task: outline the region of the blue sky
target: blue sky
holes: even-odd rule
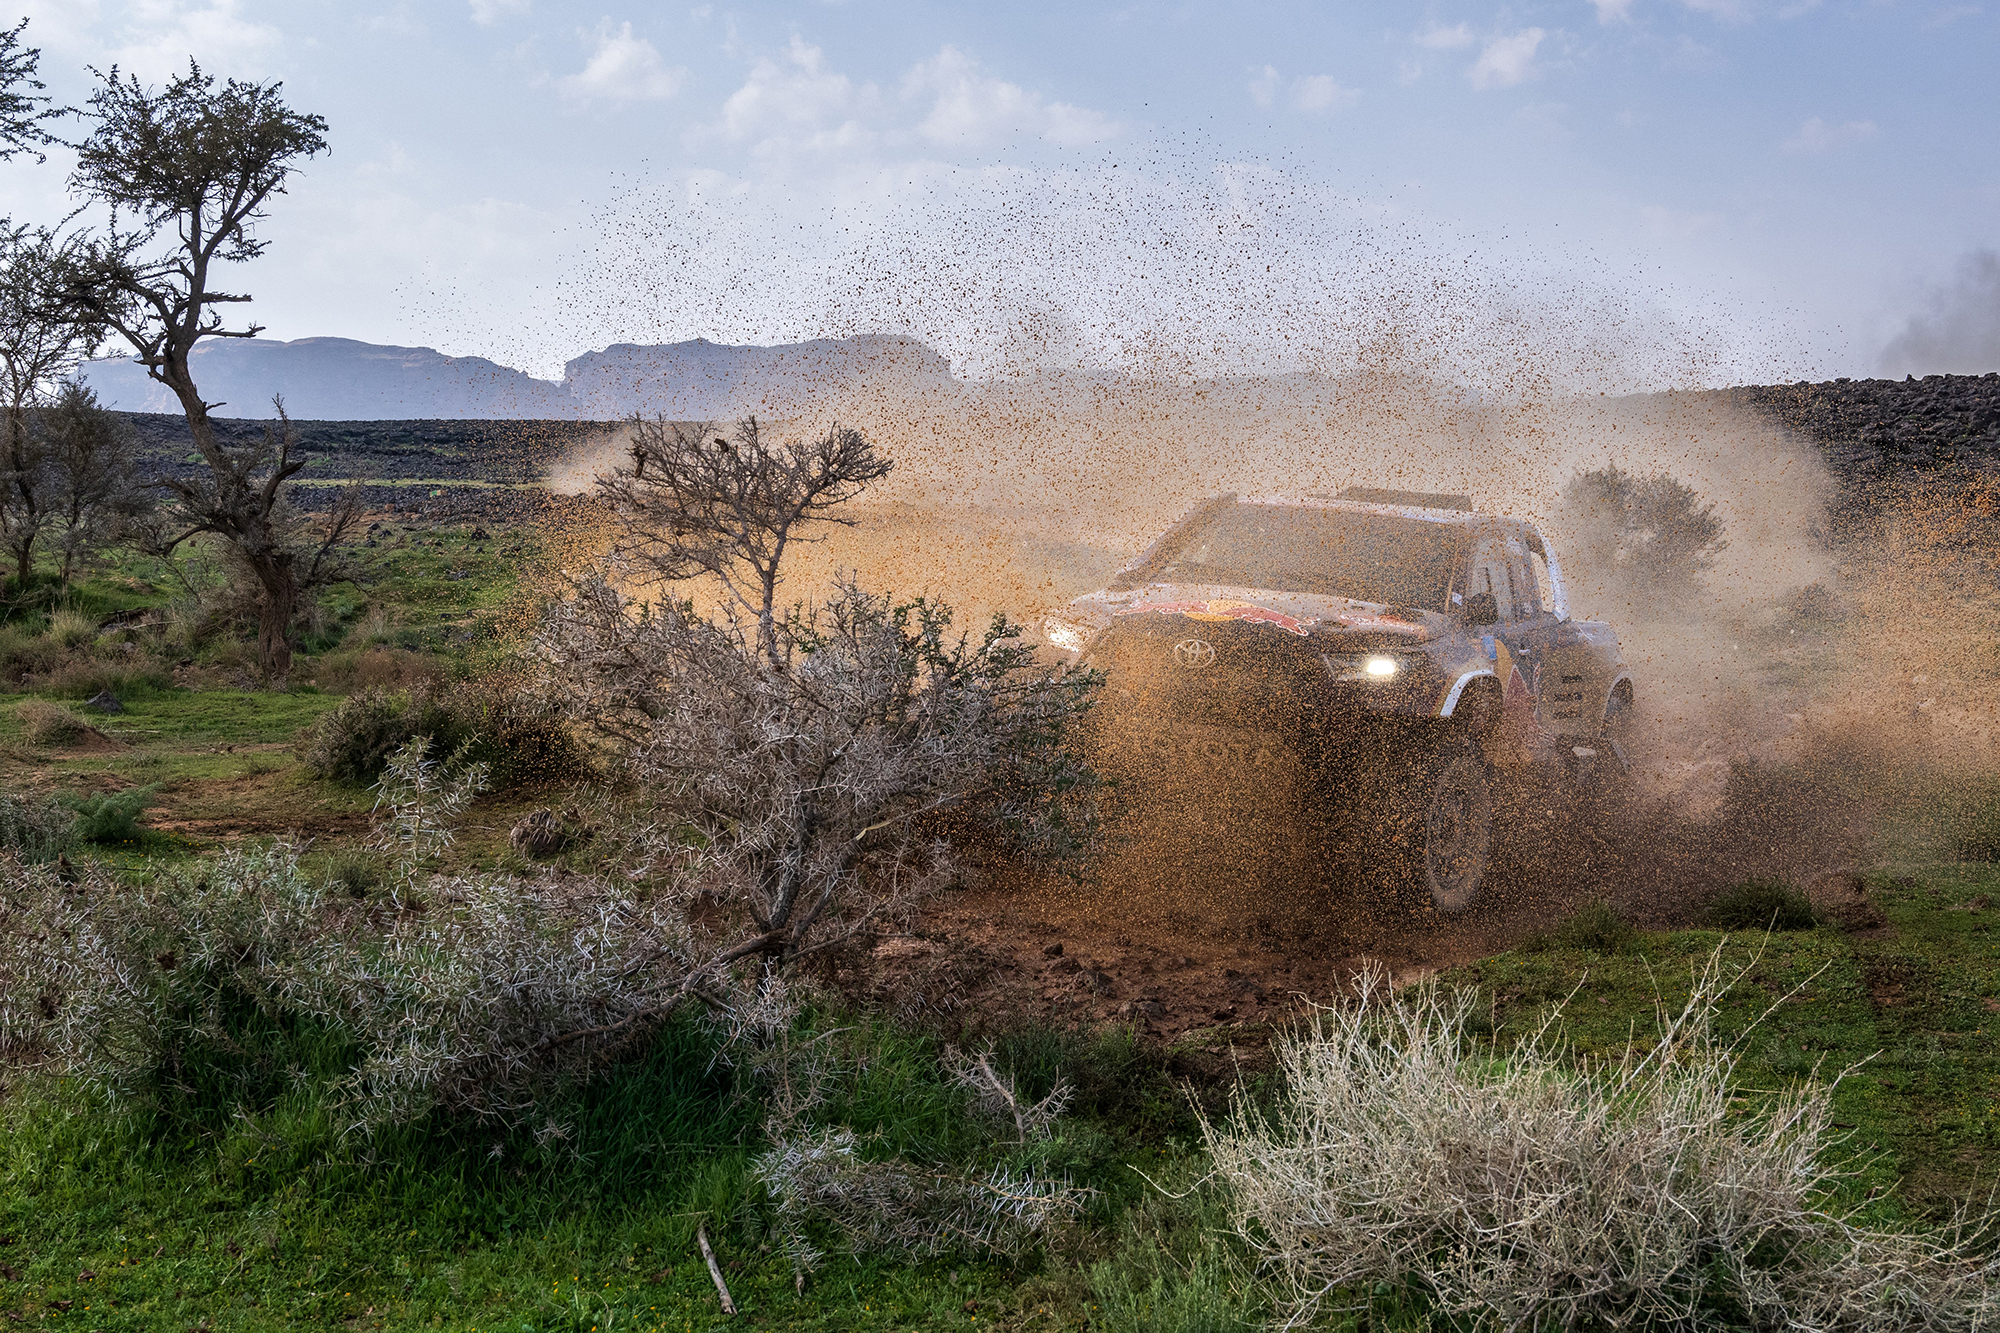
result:
[[[1552,0],[1548,3],[964,5],[877,2],[735,7],[518,0],[28,0],[51,91],[74,102],[87,93],[87,63],[160,78],[194,54],[213,72],[285,81],[293,104],[328,116],[334,152],[313,163],[269,224],[272,252],[241,277],[272,337],[330,334],[488,355],[547,375],[587,345],[698,336],[743,341],[899,327],[933,338],[967,369],[989,371],[1026,354],[1128,364],[1171,342],[1176,366],[1290,369],[1340,338],[1455,339],[1455,365],[1510,328],[1571,329],[1612,380],[1702,382],[1880,372],[1888,344],[1927,309],[1971,328],[1971,363],[1893,368],[1986,370],[1980,252],[2000,248],[2000,5],[1934,0]],[[0,209],[23,221],[63,211],[61,156],[0,166]],[[1414,300],[1425,309],[1401,325],[1381,312]]]

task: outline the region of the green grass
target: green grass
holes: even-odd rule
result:
[[[1722,1015],[1723,1031],[1745,1035],[1745,1091],[1778,1089],[1793,1081],[1859,1066],[1837,1093],[1836,1106],[1858,1173],[1849,1184],[1848,1199],[1894,1187],[1890,1208],[1940,1216],[1956,1202],[1978,1202],[2000,1178],[2000,944],[1992,900],[2000,897],[2000,867],[1964,863],[1874,880],[1872,895],[1889,921],[1886,929],[1850,935],[1831,927],[1781,933],[1696,931],[1637,935],[1617,953],[1549,944],[1537,952],[1505,954],[1447,974],[1446,980],[1481,987],[1501,1041],[1535,1023],[1548,1006],[1567,998],[1567,1027],[1581,1054],[1607,1057],[1652,1036],[1655,993],[1671,1008],[1686,996],[1691,968],[1725,940],[1728,959],[1745,970]],[[1796,987],[1800,990],[1751,1030],[1751,1024]]]
[[[668,1033],[647,1058],[576,1096],[569,1108],[576,1133],[568,1144],[432,1124],[366,1145],[338,1140],[331,1107],[296,1089],[244,1114],[220,1103],[182,1108],[172,1120],[112,1114],[82,1091],[43,1083],[0,1106],[0,1234],[13,1239],[0,1255],[24,1280],[0,1291],[0,1310],[56,1324],[51,1302],[73,1301],[79,1327],[256,1329],[318,1326],[578,1329],[714,1327],[718,1313],[713,1289],[693,1247],[696,1225],[705,1223],[749,1324],[800,1329],[993,1327],[995,1316],[1038,1306],[1071,1327],[1090,1314],[1092,1283],[1116,1291],[1131,1286],[1131,1256],[1151,1253],[1159,1237],[1131,1226],[1089,1245],[1093,1277],[1061,1259],[1014,1268],[952,1260],[913,1264],[894,1258],[828,1260],[801,1294],[747,1168],[759,1145],[759,1107],[712,1058],[709,1037],[690,1023]],[[867,1022],[842,1036],[855,1079],[825,1114],[883,1136],[884,1147],[949,1160],[969,1132],[928,1041]],[[1108,1234],[1147,1188],[1124,1161],[1142,1156],[1153,1173],[1193,1179],[1184,1146],[1142,1143],[1102,1121],[1082,1119],[1075,1168],[1103,1192],[1094,1219]],[[1071,1037],[1030,1037],[1031,1044],[1080,1050]],[[302,1060],[339,1060],[299,1037]]]
[[[1195,1186],[1202,1171],[1187,1108],[1159,1059],[1121,1035],[1027,1029],[1002,1039],[1000,1054],[1032,1094],[1063,1072],[1081,1089],[1064,1151],[1077,1178],[1101,1190],[1086,1232],[1065,1252],[1015,1268],[961,1261],[829,1260],[800,1295],[746,1166],[758,1146],[758,1103],[710,1060],[704,1035],[679,1028],[648,1058],[576,1096],[570,1145],[433,1124],[365,1145],[337,1138],[331,1108],[292,1092],[239,1116],[213,1105],[174,1125],[111,1114],[80,1091],[43,1082],[0,1104],[0,1234],[16,1237],[0,1258],[25,1274],[0,1305],[57,1328],[48,1301],[91,1305],[89,1328],[249,1330],[343,1323],[361,1328],[708,1329],[720,1324],[712,1288],[691,1244],[696,1223],[706,1221],[749,1327],[796,1329],[1024,1327],[1207,1331],[1241,1327],[1266,1314],[1216,1199]],[[1745,1098],[1859,1064],[1836,1098],[1853,1175],[1843,1195],[1885,1221],[1934,1217],[1989,1186],[1999,1165],[2000,947],[1990,926],[2000,868],[1946,865],[1875,886],[1889,927],[1856,937],[1827,928],[1779,934],[1637,933],[1611,951],[1550,941],[1446,974],[1487,994],[1482,1017],[1502,1045],[1563,1000],[1578,1054],[1606,1058],[1650,1037],[1655,1000],[1676,1004],[1697,964],[1719,945],[1743,972],[1721,1022],[1745,1042]],[[881,1136],[882,1149],[951,1161],[967,1133],[928,1041],[869,1019],[851,1020],[842,1047],[855,1070],[825,1115]],[[1421,1300],[1387,1289],[1344,1328],[1424,1328]],[[1172,1190],[1181,1200],[1151,1189],[1134,1166]]]

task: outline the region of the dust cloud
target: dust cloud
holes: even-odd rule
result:
[[[1755,874],[1802,882],[1882,853],[1920,775],[1975,770],[1992,738],[1994,682],[1976,663],[1935,687],[1917,664],[1992,630],[1993,609],[1963,561],[1915,572],[1897,555],[1913,517],[1842,527],[1839,516],[1873,501],[1841,491],[1813,444],[1701,387],[1740,361],[1728,340],[1612,284],[1506,273],[1340,211],[1338,224],[1287,210],[1284,183],[1238,177],[1206,192],[1159,183],[1080,201],[1075,180],[1039,195],[1022,183],[973,205],[948,218],[882,219],[870,238],[793,269],[785,335],[902,332],[948,351],[960,373],[942,381],[884,374],[831,384],[812,401],[743,401],[789,434],[856,425],[896,460],[896,472],[789,567],[787,593],[811,599],[840,571],[873,588],[941,596],[973,627],[997,611],[1029,624],[1108,578],[1175,518],[1215,494],[1326,494],[1348,485],[1473,494],[1478,508],[1534,520],[1562,553],[1578,535],[1560,492],[1577,473],[1604,467],[1680,479],[1716,510],[1725,544],[1695,597],[1661,605],[1572,561],[1571,611],[1614,624],[1638,691],[1633,781],[1610,795],[1525,775],[1504,785],[1492,906],[1450,924],[1401,922],[1330,902],[1327,830],[1304,810],[1339,801],[1300,772],[1244,793],[1211,771],[1168,776],[1178,790],[1140,813],[1100,880],[1083,888],[1008,877],[1007,894],[1037,893],[1055,919],[1184,939],[1220,914],[1231,928],[1315,937],[1326,947],[1410,958],[1468,955],[1503,946],[1589,897],[1607,897],[1649,925],[1688,921],[1719,886]],[[674,334],[730,334],[721,293],[775,283],[766,255],[649,223],[646,246],[610,247],[606,281],[715,320]],[[573,491],[626,460],[616,433],[557,468],[551,487]],[[1951,617],[1912,625],[1910,606],[1951,607]]]

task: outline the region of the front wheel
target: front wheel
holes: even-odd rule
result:
[[[1454,916],[1468,912],[1480,899],[1493,854],[1493,793],[1489,766],[1479,743],[1462,731],[1404,748],[1387,766],[1382,823],[1378,830],[1376,872],[1393,897],[1418,913]]]
[[[1479,898],[1491,856],[1493,803],[1487,763],[1477,744],[1462,740],[1444,744],[1433,760],[1421,828],[1422,851],[1419,884],[1436,911],[1450,916],[1468,910]]]

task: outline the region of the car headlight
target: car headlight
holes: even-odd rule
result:
[[[1370,684],[1382,684],[1398,679],[1413,669],[1413,664],[1398,655],[1378,652],[1359,655],[1326,655],[1323,660],[1331,678],[1336,682]]]
[[[1062,651],[1074,653],[1083,651],[1091,636],[1090,631],[1087,627],[1053,617],[1047,617],[1043,622],[1044,635],[1051,644]]]

